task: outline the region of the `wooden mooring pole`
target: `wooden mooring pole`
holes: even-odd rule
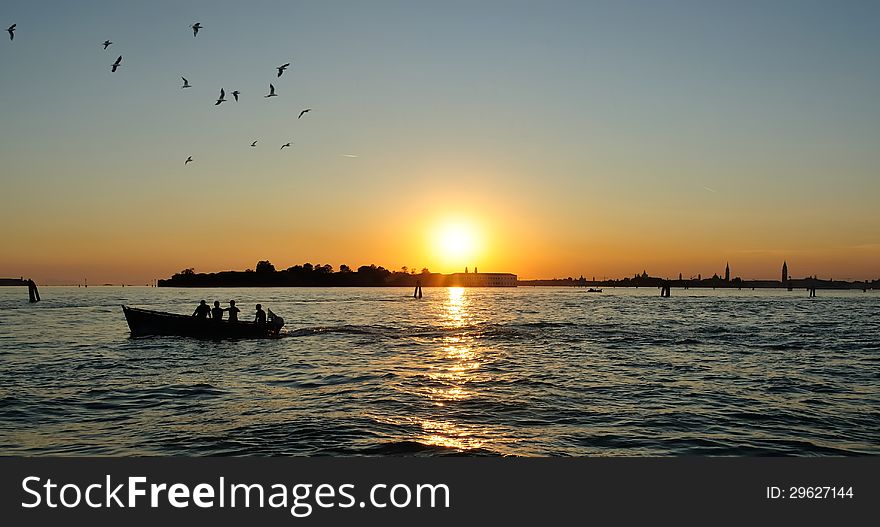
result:
[[[29,301],[31,303],[35,303],[41,300],[38,289],[35,283],[32,279],[28,279],[27,283],[28,287]]]

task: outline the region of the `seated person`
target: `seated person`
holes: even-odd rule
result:
[[[241,310],[235,306],[235,300],[229,300],[230,307],[229,307],[224,310],[229,312],[229,322],[238,322],[238,314]]]
[[[222,320],[224,309],[220,307],[220,301],[214,301],[214,306],[211,310],[212,318],[218,322]]]
[[[199,304],[191,316],[203,319],[207,319],[210,314],[210,309],[205,300],[201,300]]]
[[[266,324],[266,313],[262,309],[261,304],[256,304],[256,310],[254,322],[258,324]]]

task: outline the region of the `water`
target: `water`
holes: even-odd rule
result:
[[[506,455],[529,456],[759,455],[880,455],[880,293],[820,291],[814,300],[803,291],[673,290],[673,298],[663,300],[656,289],[606,289],[601,295],[570,288],[466,289],[425,289],[426,297],[416,302],[408,289],[272,289],[40,288],[44,301],[29,306],[25,288],[0,288],[0,455]],[[257,301],[286,318],[286,333],[280,339],[217,342],[178,338],[129,338],[120,303],[187,314],[200,299],[236,299],[245,316]]]

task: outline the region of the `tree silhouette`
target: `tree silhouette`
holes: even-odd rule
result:
[[[276,269],[273,264],[272,264],[267,260],[262,260],[257,263],[255,269],[257,273],[274,273]]]

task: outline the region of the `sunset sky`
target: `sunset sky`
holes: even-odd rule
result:
[[[523,278],[628,276],[641,271],[668,276],[721,273],[729,260],[734,276],[773,279],[786,259],[792,275],[858,279],[880,276],[880,2],[770,2],[272,1],[45,2],[5,0],[0,11],[0,27],[17,24],[14,42],[0,32],[0,277],[30,276],[42,283],[143,283],[191,267],[204,272],[252,267],[263,258],[282,268],[302,262],[423,268],[449,273],[468,267],[517,273]],[[274,68],[287,61],[293,64],[279,79]],[[204,28],[195,39],[189,26],[198,20]],[[124,62],[115,74],[109,67],[120,53]],[[229,101],[214,106],[221,87]],[[264,98],[272,81],[279,97]],[[182,75],[194,86],[180,89]]]

